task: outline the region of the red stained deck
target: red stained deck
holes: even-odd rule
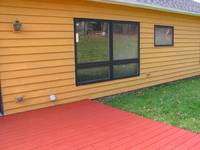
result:
[[[80,102],[33,111],[12,115],[0,118],[0,150],[108,150],[123,150],[127,149],[136,150],[156,150],[154,149],[167,150],[175,149],[180,150],[186,150],[190,149],[195,150],[200,150],[200,135],[161,123],[154,121],[109,107],[94,101],[87,100]]]

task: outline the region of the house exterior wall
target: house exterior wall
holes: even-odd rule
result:
[[[200,21],[199,17],[195,17],[136,8],[131,7],[97,3],[93,2],[62,0],[55,1],[51,0],[14,0],[0,0],[0,64],[2,93],[4,110],[5,114],[10,114],[25,111],[77,101],[84,99],[91,98],[91,99],[121,93],[168,82],[193,76],[200,75]],[[141,73],[139,77],[135,77],[80,86],[76,86],[75,81],[74,38],[74,30],[73,17],[83,18],[106,19],[128,21],[136,21],[140,22],[140,49]],[[175,30],[175,42],[173,47],[154,47],[154,25],[163,25],[174,26]],[[18,33],[13,33],[12,22],[19,19],[22,23],[22,32]],[[50,94],[55,94],[59,100],[52,102],[48,99]],[[24,101],[19,103],[16,102],[16,96],[24,96]]]

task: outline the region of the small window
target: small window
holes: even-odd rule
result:
[[[101,20],[91,19],[80,19],[76,18],[75,21],[75,49],[76,65],[76,84],[79,85],[98,82],[130,77],[139,75],[139,40],[139,23],[135,22],[121,21]]]
[[[154,45],[157,46],[173,46],[174,44],[174,27],[170,26],[165,26],[155,25],[154,30]]]

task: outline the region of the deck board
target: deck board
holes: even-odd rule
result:
[[[22,113],[20,113],[3,117],[0,117],[0,150],[20,150],[24,149],[29,150],[62,150],[66,149],[75,150],[105,150],[109,149],[118,150],[130,149],[137,150],[143,149],[148,150],[160,149],[164,150],[173,149],[181,150],[186,149],[199,150],[200,146],[200,135],[191,132],[142,117],[135,114],[131,114],[120,110],[109,107],[95,101],[87,100],[78,102],[59,106],[58,106]]]

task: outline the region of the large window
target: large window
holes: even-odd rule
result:
[[[135,76],[139,75],[139,40],[139,23],[133,22],[116,21],[87,19],[75,19],[75,33],[76,65],[76,84],[78,85],[109,80]]]
[[[154,30],[155,30],[154,33],[154,45],[157,46],[173,46],[174,44],[174,27],[170,26],[167,26],[155,25]]]

